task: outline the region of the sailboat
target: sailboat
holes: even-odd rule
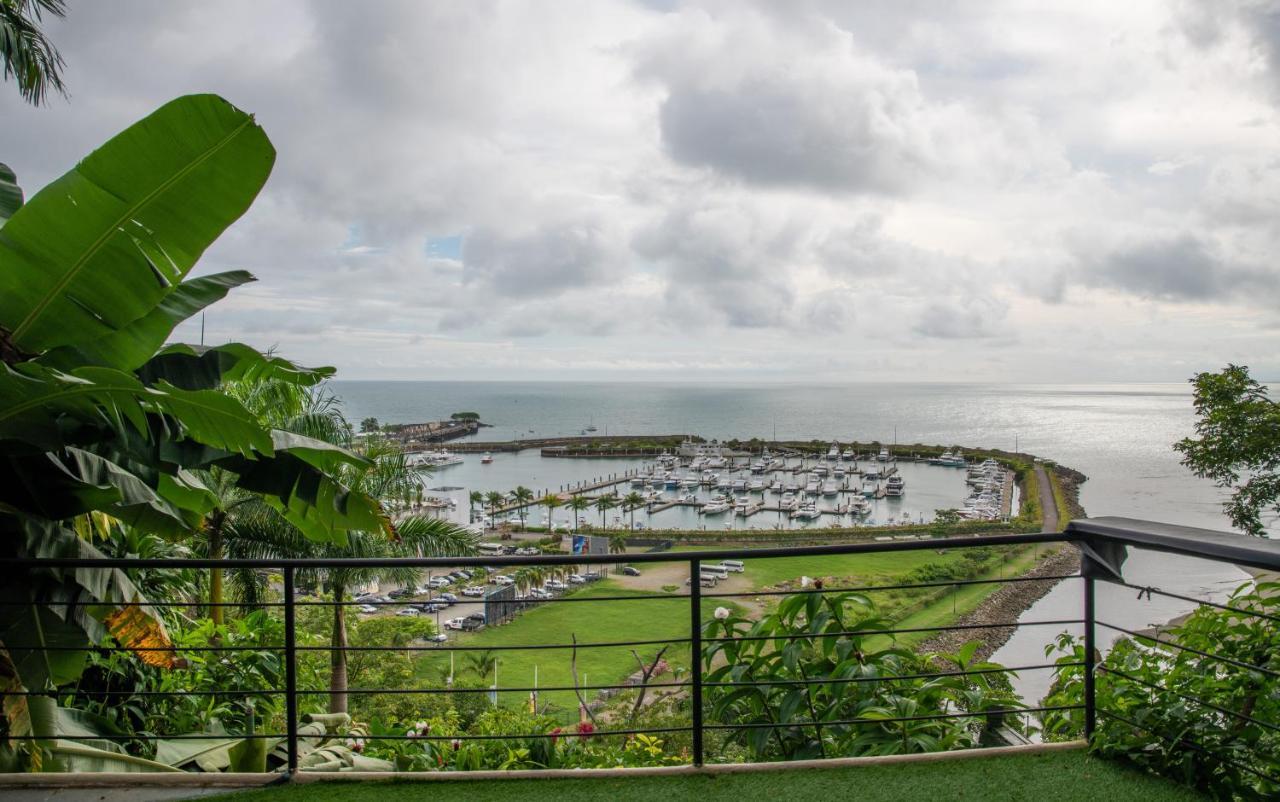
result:
[[[592,415],[589,425],[582,431],[587,432],[596,432],[598,428],[594,426],[594,419]]]

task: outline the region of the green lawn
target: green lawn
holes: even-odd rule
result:
[[[612,802],[697,799],[702,802],[755,800],[829,800],[856,799],[860,802],[975,800],[1042,802],[1190,802],[1204,797],[1169,781],[1137,772],[1121,764],[1089,757],[1081,750],[890,765],[735,774],[652,777],[553,779],[439,782],[405,780],[362,784],[332,782],[267,788],[219,798],[231,802],[415,802],[426,797],[435,802],[517,799],[524,801],[583,802],[608,799]]]
[[[888,552],[856,554],[793,557],[762,559],[743,558],[748,567],[747,575],[757,588],[773,585],[802,576],[819,577],[858,577],[865,584],[891,583],[919,566],[932,562],[950,564],[963,559],[963,549],[952,549],[940,554],[938,549],[923,549],[918,551]],[[680,547],[672,551],[706,550],[701,547]]]
[[[578,602],[540,605],[522,614],[514,622],[457,638],[459,645],[493,647],[570,642],[575,635],[579,642],[680,639],[688,636],[688,596],[676,595],[669,600]],[[755,587],[770,586],[805,575],[847,577],[850,584],[891,584],[924,563],[952,563],[963,559],[963,549],[925,551],[748,560],[748,576]],[[536,667],[538,688],[573,685],[569,649],[497,651],[499,685],[509,687],[532,687]],[[639,668],[630,647],[578,649],[579,681],[583,684],[614,684]],[[941,625],[973,609],[1000,585],[966,586],[906,615],[899,624],[904,627]],[[870,594],[886,613],[918,605],[922,591],[889,591]],[[1004,567],[990,570],[982,579],[1018,574],[1034,565],[1036,550],[1023,548]],[[575,597],[646,595],[617,587],[612,580],[576,592]],[[551,702],[566,715],[572,715],[578,701],[571,691],[540,693],[540,702]],[[419,676],[436,678],[448,667],[446,654],[420,657]],[[469,669],[469,652],[456,653],[455,674],[466,683],[480,682]],[[672,666],[688,666],[688,647],[676,644],[664,656]],[[514,692],[501,695],[499,703],[512,706],[527,703],[528,694]],[[656,654],[660,646],[641,646],[634,649],[646,661]],[[704,621],[714,607],[727,604],[722,598],[704,601]],[[929,637],[931,633],[901,635],[899,639],[911,644]],[[671,681],[671,674],[654,682]]]
[[[688,638],[689,597],[674,596],[669,600],[578,602],[544,604],[522,613],[514,622],[458,637],[458,645],[493,647],[571,642],[574,636],[581,643]],[[499,686],[533,687],[536,666],[538,687],[572,686],[571,650],[567,649],[495,651],[500,661],[498,669]],[[577,662],[580,684],[614,684],[639,668],[630,647],[578,649]],[[609,580],[574,594],[574,599],[595,596],[631,596],[648,594],[620,589]],[[566,711],[576,710],[576,699],[572,691],[540,693],[540,702],[551,702]],[[420,675],[435,675],[448,658],[444,655],[431,655],[421,659]],[[479,681],[465,669],[470,652],[457,652],[455,670],[466,682]],[[671,647],[665,656],[674,664],[688,663],[688,647]],[[523,693],[502,694],[499,701],[508,705],[523,704],[529,696]],[[661,645],[634,647],[643,659],[651,659]],[[672,681],[670,674],[654,682]],[[584,695],[593,699],[595,691]]]

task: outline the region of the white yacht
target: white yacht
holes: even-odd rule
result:
[[[853,461],[855,458],[855,454],[852,448],[845,448],[841,455],[842,460],[847,461]]]
[[[491,453],[485,453],[480,460],[481,464],[491,464],[494,460],[494,459]]]
[[[731,501],[721,496],[717,496],[706,503],[700,508],[700,512],[706,515],[722,514],[731,508]]]
[[[811,520],[817,519],[820,515],[815,502],[806,502],[789,514],[792,519]]]
[[[840,457],[840,451],[837,443],[833,442],[830,447],[826,457],[830,461],[837,461]]]
[[[758,478],[750,481],[747,490],[751,493],[763,493],[765,490],[765,485],[763,480]]]
[[[828,480],[822,484],[822,495],[827,496],[836,496],[839,492],[839,487],[838,483],[832,480]]]
[[[886,485],[886,495],[892,497],[900,497],[904,494],[905,486],[905,481],[901,476],[896,474],[888,478]]]
[[[890,460],[890,453],[888,448],[882,446],[877,456],[877,460],[883,462]]]

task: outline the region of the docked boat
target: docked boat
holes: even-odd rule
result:
[[[820,515],[815,502],[805,502],[789,514],[792,519],[807,520],[812,520],[817,519]]]
[[[731,509],[732,504],[730,500],[718,495],[706,503],[700,509],[701,513],[707,515],[721,514]]]
[[[822,495],[827,496],[834,496],[838,495],[840,488],[838,483],[832,480],[828,480],[822,484]]]
[[[763,479],[752,479],[747,488],[749,493],[763,493],[765,490],[765,485]]]
[[[634,488],[642,488],[646,486],[646,477],[637,475],[630,480],[630,486]]]
[[[679,486],[690,489],[700,487],[701,482],[698,476],[690,475],[679,481]]]
[[[837,443],[832,442],[826,457],[828,461],[837,461],[840,457],[840,451]]]
[[[863,473],[861,477],[865,480],[873,480],[871,481],[879,480],[883,475],[882,469],[876,466],[867,468]]]
[[[855,458],[855,454],[852,448],[845,448],[841,455],[842,460],[847,461],[853,461]]]
[[[491,464],[494,460],[494,459],[491,453],[485,453],[482,457],[480,461],[481,464]]]
[[[861,487],[861,492],[864,497],[869,498],[873,498],[877,496],[879,488],[878,483],[864,482]]]
[[[890,453],[888,447],[881,447],[877,456],[877,460],[883,462],[889,461],[890,457]]]
[[[819,486],[818,479],[813,476],[809,476],[806,482],[804,490],[806,494],[815,495],[819,493]]]
[[[732,481],[732,491],[735,493],[746,493],[748,489],[748,480],[745,478],[737,478]]]
[[[886,496],[893,497],[899,497],[903,496],[905,488],[905,481],[901,476],[896,474],[888,478],[885,490]]]

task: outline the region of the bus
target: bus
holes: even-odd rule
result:
[[[502,556],[505,552],[505,548],[502,544],[494,543],[480,543],[477,547],[478,554],[485,556]]]

